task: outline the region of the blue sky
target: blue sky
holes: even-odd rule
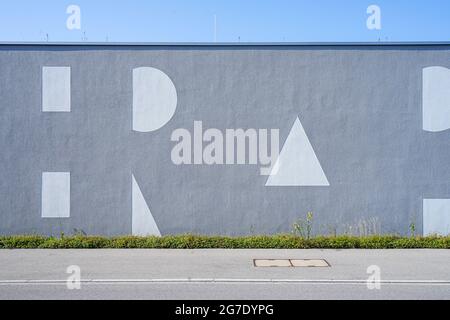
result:
[[[450,41],[450,0],[444,0],[295,0],[125,0],[75,0],[71,1],[59,0],[0,0],[0,41],[44,41],[48,33],[50,41],[81,41],[84,31],[88,41],[175,42],[212,42],[214,38],[214,15],[217,15],[217,42],[246,42],[361,41]],[[382,30],[368,30],[366,26],[367,15],[366,10],[370,4],[376,4],[381,8]],[[69,31],[66,27],[67,14],[65,9],[72,4],[80,5],[82,29]]]

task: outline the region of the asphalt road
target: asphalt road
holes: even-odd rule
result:
[[[0,299],[195,299],[346,299],[450,299],[450,250],[10,250],[0,250]],[[326,259],[331,268],[254,268],[253,259],[289,259]],[[81,273],[81,290],[68,290],[66,281],[71,275],[66,273],[69,266],[79,266]],[[380,269],[380,289],[369,290],[367,286],[367,270],[371,265]]]

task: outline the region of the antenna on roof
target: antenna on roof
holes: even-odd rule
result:
[[[46,33],[46,42],[50,41],[49,40],[49,35],[50,34]]]
[[[214,42],[217,42],[217,16],[215,13],[214,18]]]

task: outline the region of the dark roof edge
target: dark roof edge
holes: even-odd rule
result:
[[[241,42],[224,42],[220,43],[208,42],[0,42],[0,46],[138,46],[161,47],[264,47],[277,46],[284,47],[295,46],[304,47],[313,46],[330,47],[361,46],[379,46],[383,47],[398,46],[450,46],[450,42],[245,42],[247,43]]]

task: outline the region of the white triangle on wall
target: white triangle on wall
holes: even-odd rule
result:
[[[276,163],[267,181],[266,186],[331,186],[323,170],[303,127],[298,117],[293,126]]]
[[[132,177],[132,235],[137,236],[162,236],[157,225],[144,197],[138,184],[133,174]]]

